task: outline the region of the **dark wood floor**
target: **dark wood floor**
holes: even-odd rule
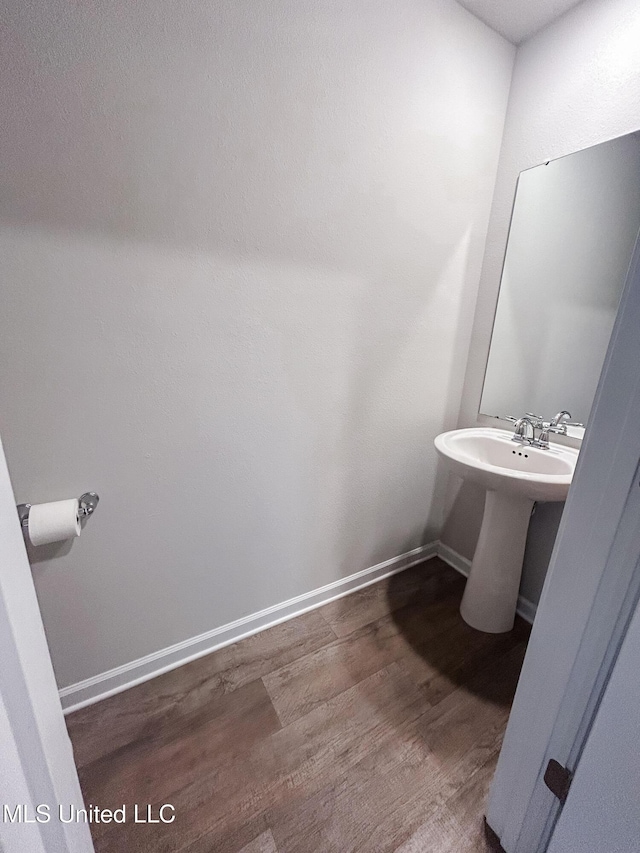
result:
[[[465,580],[435,558],[404,572],[67,717],[86,802],[106,809],[129,805],[126,824],[93,824],[96,850],[123,853],[423,853],[470,853],[487,849],[482,832],[483,811],[528,638],[528,626],[519,619],[510,635],[489,635],[472,630],[461,619],[457,611]],[[177,818],[172,824],[134,824],[129,817],[134,804],[173,804]]]

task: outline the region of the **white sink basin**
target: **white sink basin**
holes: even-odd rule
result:
[[[504,491],[536,501],[565,501],[578,457],[578,450],[552,444],[548,450],[533,447],[513,442],[511,432],[488,428],[473,428],[452,431],[441,434],[435,440],[436,449],[445,460],[449,468],[465,478],[481,484],[487,488]]]
[[[499,633],[511,630],[514,621],[529,522],[535,501],[565,501],[580,451],[554,444],[547,450],[512,441],[512,432],[487,428],[472,428],[443,433],[435,439],[436,450],[452,472],[487,488],[483,521],[460,609],[463,619],[473,627],[486,632]]]

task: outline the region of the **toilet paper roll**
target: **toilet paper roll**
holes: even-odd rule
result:
[[[34,547],[79,536],[81,531],[79,515],[79,505],[78,498],[32,505],[29,510],[28,525],[29,538]]]

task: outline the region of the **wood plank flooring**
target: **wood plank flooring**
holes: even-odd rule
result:
[[[486,635],[467,627],[457,612],[465,580],[435,557],[400,574],[68,716],[67,720],[86,803],[105,808],[127,807],[127,822],[91,825],[97,853],[441,853],[472,853],[489,850],[482,833],[483,811],[530,630],[520,618],[508,635]],[[133,823],[133,804],[176,807],[174,823]]]

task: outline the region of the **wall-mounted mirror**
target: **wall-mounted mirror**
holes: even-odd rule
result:
[[[481,414],[499,417],[533,412],[547,418],[566,408],[575,420],[586,423],[592,403],[638,231],[640,227],[640,131],[593,147],[522,172],[519,178],[481,402]]]

